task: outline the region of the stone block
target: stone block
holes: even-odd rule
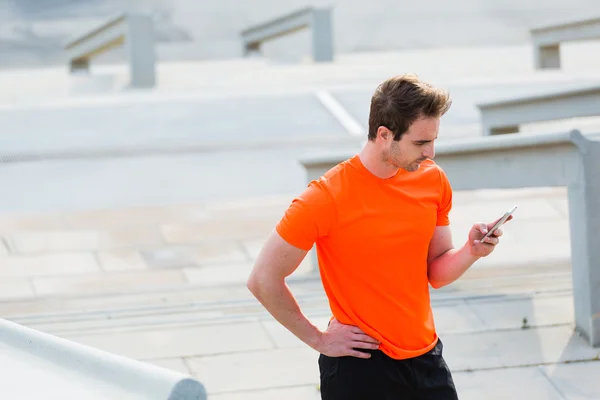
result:
[[[262,327],[257,323],[233,323],[220,325],[173,328],[140,329],[103,334],[67,335],[63,336],[68,339],[114,353],[141,360],[150,360],[164,358],[197,357],[204,355],[209,355],[231,353],[232,357],[238,357],[243,358],[244,354],[238,354],[243,352],[272,349],[273,345]],[[231,379],[231,375],[222,372],[227,369],[222,368],[213,371],[223,379]]]
[[[135,290],[143,290],[165,288],[169,288],[187,283],[180,271],[172,270],[165,271],[145,271],[88,274],[77,276],[36,277],[31,279],[35,290],[39,295],[44,295],[59,294],[66,295],[98,293],[129,293]]]
[[[13,233],[7,237],[10,248],[16,252],[23,253],[33,253],[63,251],[91,251],[143,246],[155,246],[163,243],[160,233],[156,228],[135,227],[111,230],[73,230],[51,231],[34,231]]]
[[[310,348],[298,348],[296,349],[279,349],[270,351],[252,352],[236,354],[227,354],[203,357],[194,357],[189,359],[188,363],[194,375],[202,381],[210,395],[222,392],[269,389],[305,385],[315,385],[319,383],[318,358],[318,353]]]
[[[146,262],[145,261],[137,250],[129,249],[121,249],[117,250],[111,250],[101,251],[97,253],[98,260],[103,271],[120,271],[139,270],[143,270],[147,268]]]
[[[27,277],[33,277],[70,274],[82,274],[100,271],[99,266],[94,256],[90,253],[57,253],[55,254],[49,254],[25,256],[11,256],[4,258],[0,264],[0,276]]]

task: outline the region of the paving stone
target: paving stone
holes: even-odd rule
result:
[[[224,263],[232,263],[250,261],[240,242],[232,240],[210,240],[191,244],[168,245],[155,248],[145,249],[140,251],[143,258],[148,265],[153,268],[176,268],[193,267],[205,265],[212,265]]]
[[[143,259],[150,268],[178,268],[198,266],[199,264],[196,252],[190,246],[167,246],[153,249],[141,250],[140,252]]]
[[[211,400],[279,400],[283,399],[290,400],[321,400],[321,396],[316,383],[311,385],[305,385],[298,387],[275,389],[261,390],[243,391],[239,392],[215,394],[211,395]]]
[[[7,278],[5,277],[0,280],[0,300],[4,300],[25,298],[29,298],[35,296],[33,289],[33,287],[28,279],[24,278]],[[2,313],[3,317],[6,317],[6,314]],[[10,304],[9,307],[13,308],[12,304]]]
[[[474,370],[488,368],[495,368],[502,366],[501,359],[501,350],[496,340],[501,340],[501,333],[497,337],[490,334],[482,334],[474,335],[472,334],[444,335],[440,333],[440,338],[444,346],[443,353],[449,367],[453,371]]]
[[[461,303],[450,306],[443,306],[433,307],[434,319],[436,330],[441,334],[456,332],[462,332],[483,329],[485,326],[475,313],[469,309],[467,305]]]
[[[207,286],[229,284],[244,284],[247,280],[253,267],[253,263],[235,263],[233,264],[223,264],[204,267],[192,268],[184,268],[183,273],[190,284],[197,285]]]
[[[56,213],[29,213],[25,214],[19,213],[4,213],[0,215],[0,233],[4,234],[17,232],[32,231],[55,230],[60,230],[65,228],[65,223],[63,215]]]
[[[94,229],[99,230],[137,226],[151,227],[163,223],[189,222],[199,218],[206,218],[206,213],[204,210],[204,206],[200,204],[178,204],[180,205],[160,206],[146,206],[117,208],[102,210],[96,210],[64,213],[65,224],[74,229]]]
[[[569,324],[573,323],[574,319],[574,308],[572,296],[558,296],[539,298],[534,297],[530,299],[522,300],[512,300],[507,296],[506,300],[490,302],[479,302],[475,301],[469,302],[469,308],[475,312],[484,323],[486,327],[495,329],[518,328],[522,326]]]
[[[510,367],[593,359],[600,353],[600,349],[594,349],[588,346],[578,335],[574,334],[571,326],[546,327],[545,328],[475,333],[451,335],[440,335],[444,344],[444,352],[451,369],[459,371],[492,368]]]
[[[219,213],[219,215],[228,215],[225,213],[237,212],[239,216],[244,213],[250,214],[273,215],[279,215],[286,210],[289,205],[294,198],[295,194],[286,195],[285,193],[280,195],[264,196],[242,199],[244,200],[236,200],[216,202],[210,202],[205,204],[204,209],[207,213]]]
[[[215,263],[248,262],[249,260],[248,256],[240,241],[228,240],[212,240],[208,241],[202,242],[194,246],[194,249],[197,255],[198,262],[203,265],[207,265]]]
[[[194,375],[205,384],[207,390],[211,395],[227,391],[257,390],[300,385],[315,385],[319,382],[318,359],[318,353],[309,347],[293,349],[280,349],[268,351],[242,353],[190,358],[188,363]]]
[[[41,295],[58,294],[64,295],[71,294],[114,293],[126,293],[138,289],[156,289],[162,287],[170,288],[176,285],[188,284],[180,270],[167,270],[165,271],[145,271],[87,274],[80,276],[40,277],[32,278],[33,285],[37,294]]]
[[[4,258],[0,264],[0,276],[6,277],[10,276],[17,277],[22,277],[45,276],[67,274],[82,274],[100,271],[98,263],[92,254],[80,253],[58,253],[54,254],[49,254],[25,256],[9,256]]]
[[[295,348],[308,346],[273,318],[261,322],[263,326],[275,343],[277,348]],[[329,321],[329,317],[309,317],[310,321],[321,330],[326,330]]]
[[[453,377],[460,400],[504,400],[508,399],[515,400],[564,400],[539,370],[538,367],[529,367],[527,368],[501,369],[486,371],[479,371],[458,373],[454,373]]]
[[[192,243],[206,240],[229,239],[254,239],[265,238],[274,228],[277,222],[276,218],[265,218],[250,216],[242,219],[233,219],[211,218],[204,221],[191,224],[168,224],[162,225],[162,231],[164,236],[168,243]]]
[[[588,400],[600,398],[600,368],[600,361],[596,361],[555,365],[540,367],[541,369],[563,395],[562,399],[571,400]]]
[[[574,331],[572,325],[555,327],[504,332],[501,336],[497,337],[497,343],[502,346],[501,360],[504,366],[529,365],[549,363],[560,363],[594,359],[600,355],[600,349],[595,349],[591,347]],[[498,339],[504,340],[501,344]]]
[[[9,235],[7,239],[10,247],[15,251],[21,253],[32,253],[62,251],[90,251],[138,246],[150,246],[164,243],[158,229],[145,227],[129,227],[109,231],[91,230],[74,230],[52,231],[20,232]]]
[[[146,360],[145,362],[159,367],[164,368],[185,374],[190,375],[191,373],[185,362],[183,358],[178,357],[176,358],[159,359],[151,360]]]
[[[123,249],[119,250],[111,250],[101,251],[96,254],[102,270],[107,271],[118,271],[139,270],[143,270],[148,267],[145,261],[137,250],[129,249]]]
[[[220,287],[203,287],[201,291],[197,288],[186,286],[173,286],[166,289],[158,287],[155,291],[151,290],[135,292],[136,287],[129,284],[132,290],[124,289],[121,293],[110,292],[100,293],[86,292],[82,294],[67,295],[49,296],[44,295],[40,297],[15,300],[8,302],[0,302],[0,315],[6,316],[15,316],[67,312],[80,312],[117,309],[124,308],[151,307],[166,305],[193,303],[211,303],[222,304],[234,300],[238,301],[249,300],[256,301],[245,285]],[[154,276],[158,273],[158,279],[166,277],[175,276],[182,280],[182,276],[171,271],[151,271],[150,275]],[[18,284],[25,284],[28,280],[20,278],[6,278],[7,285],[14,281]],[[144,278],[145,274],[141,274],[140,280]]]
[[[243,358],[245,353],[236,353],[257,350],[267,350],[273,348],[273,344],[262,327],[257,323],[234,323],[236,324],[160,329],[147,329],[119,332],[115,332],[109,335],[103,334],[63,335],[64,338],[136,359],[149,360],[164,358],[193,357],[201,355],[207,355],[225,353],[231,353],[233,357]],[[223,369],[218,372],[222,374]]]

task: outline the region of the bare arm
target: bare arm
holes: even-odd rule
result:
[[[502,230],[498,229],[482,243],[479,240],[494,226],[495,222],[489,224],[481,223],[473,225],[469,233],[467,242],[462,247],[455,249],[453,245],[451,231],[449,226],[437,226],[429,246],[428,263],[428,278],[431,286],[437,289],[447,285],[453,282],[459,278],[480,258],[489,255],[494,249],[499,242],[499,238],[502,234]]]
[[[261,303],[273,316],[278,321],[304,342],[313,348],[317,348],[320,338],[320,330],[305,317],[286,283],[285,278],[294,272],[306,255],[307,251],[295,247],[286,242],[277,232],[273,231],[261,251],[249,278],[247,283],[247,287]]]
[[[429,246],[428,263],[428,278],[431,286],[437,289],[447,285],[453,282],[461,276],[479,257],[475,257],[471,255],[467,244],[456,250],[453,245],[451,231],[449,226],[437,226]]]
[[[275,319],[306,344],[319,352],[333,357],[348,355],[363,358],[369,358],[370,354],[354,350],[358,348],[374,349],[378,348],[378,341],[368,336],[357,327],[343,324],[334,319],[326,331],[322,332],[306,318],[286,283],[285,278],[294,272],[308,252],[295,247],[285,241],[277,232],[273,230],[261,251],[247,282],[247,287]]]

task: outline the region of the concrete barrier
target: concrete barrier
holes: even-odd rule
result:
[[[531,29],[530,33],[534,48],[534,60],[536,69],[556,69],[560,68],[560,45],[562,42],[587,40],[600,38],[600,17],[576,20],[538,27]]]
[[[260,51],[260,47],[263,42],[275,39],[285,35],[291,34],[303,29],[308,28],[312,29],[312,44],[313,60],[316,62],[326,62],[333,61],[333,42],[331,12],[330,8],[308,7],[248,28],[241,32],[245,55]]]
[[[483,132],[484,136],[519,132],[519,124],[548,121],[566,118],[600,116],[600,84],[598,85],[589,85],[577,88],[566,89],[533,95],[512,98],[477,104],[480,113]]]
[[[153,24],[152,20],[149,15],[130,13],[117,16],[75,38],[67,43],[65,47],[70,66],[71,72],[83,71],[88,72],[91,60],[96,57],[125,44],[127,50],[130,72],[131,87],[140,88],[149,88],[154,86],[156,81],[155,72],[155,58]]]
[[[131,399],[160,400],[203,400],[207,398],[205,390],[202,384],[189,376],[117,355],[112,354],[47,334],[4,320],[0,320],[0,369],[3,377],[2,398],[11,399],[112,399],[127,400]]]
[[[536,135],[520,135],[500,136],[441,142],[437,146],[435,160],[446,172],[454,190],[497,189],[568,186],[568,193],[571,243],[572,274],[576,329],[595,347],[600,347],[600,242],[597,235],[600,230],[600,136],[583,136],[578,130],[567,133]],[[307,171],[308,182],[316,179],[340,162],[355,154],[337,153],[304,158],[300,161]],[[313,247],[312,254],[314,265],[318,265]],[[531,240],[543,240],[543,233],[539,236]]]

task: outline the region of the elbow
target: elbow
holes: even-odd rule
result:
[[[433,278],[430,275],[428,278],[429,283],[433,289],[439,289],[447,285],[449,283],[439,279]]]
[[[429,283],[433,289],[439,289],[446,285],[438,281],[430,280]]]
[[[438,266],[431,265],[433,264],[428,262],[428,269],[427,278],[429,283],[431,287],[435,289],[439,289],[447,285],[449,283],[443,278],[445,278],[444,274],[439,270]]]
[[[257,264],[248,277],[246,284],[247,289],[261,302],[272,295],[271,294],[282,290],[285,285],[285,277],[276,273],[274,274],[270,268],[264,268],[259,264]]]
[[[260,272],[261,271],[255,268],[249,276],[246,283],[246,286],[251,293],[260,301],[263,293],[267,290],[268,279],[265,274]]]
[[[429,283],[430,284],[432,288],[437,289],[442,288],[440,287],[445,286],[440,283],[441,282],[435,281],[430,280]]]
[[[246,284],[246,286],[251,293],[257,298],[260,292],[260,281],[255,272],[253,271],[248,278]]]

